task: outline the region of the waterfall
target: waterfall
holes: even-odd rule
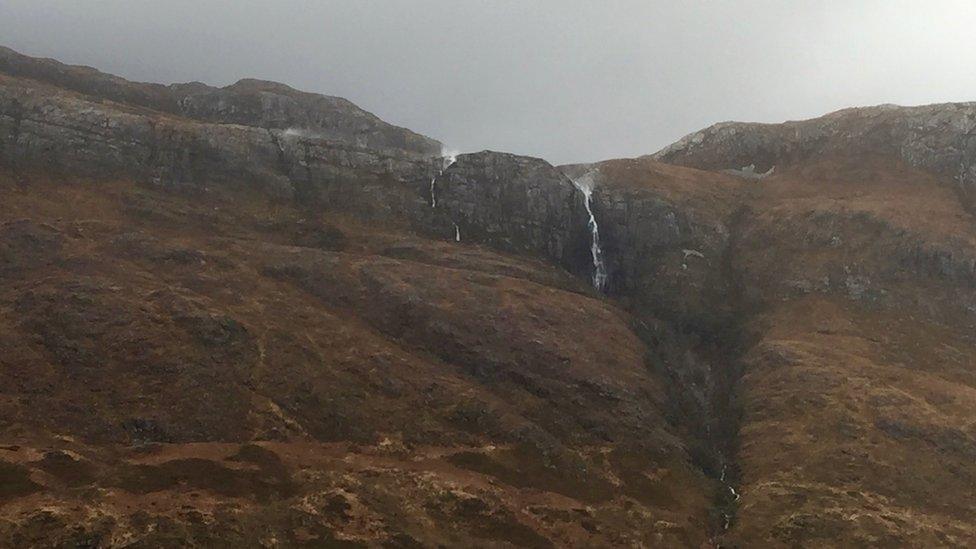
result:
[[[733,486],[726,481],[726,477],[727,465],[723,464],[720,477],[720,481],[729,491],[734,498],[733,503],[738,502],[740,498],[740,494],[735,490]],[[722,515],[724,519],[724,524],[723,529],[726,530],[730,529],[732,517],[727,513],[723,512]]]
[[[442,168],[440,173],[442,173],[455,163],[457,156],[459,153],[458,151],[450,150],[442,153]]]
[[[593,266],[592,285],[599,291],[603,291],[608,278],[606,267],[603,258],[602,250],[600,246],[599,231],[598,225],[592,207],[592,194],[595,186],[594,173],[590,172],[579,178],[572,180],[573,184],[583,193],[585,200],[585,205],[589,218],[588,225],[591,232],[591,251]]]
[[[435,185],[437,177],[440,177],[443,173],[447,169],[456,162],[457,151],[446,150],[442,150],[441,167],[436,176],[432,177],[430,184],[430,191],[431,207],[436,209],[437,202]]]
[[[437,205],[436,190],[436,180],[449,168],[456,162],[457,155],[460,154],[456,151],[442,149],[441,167],[436,176],[432,177],[430,184],[430,191],[431,207],[435,209]],[[461,242],[461,238],[459,226],[455,223],[453,223],[455,231],[455,242]]]

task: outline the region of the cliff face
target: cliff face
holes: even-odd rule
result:
[[[543,160],[489,151],[441,159],[440,143],[382,122],[346,101],[249,79],[219,90],[201,84],[145,85],[0,49],[0,537],[19,545],[269,545],[728,546],[867,545],[970,546],[976,542],[972,412],[976,407],[976,260],[972,202],[972,105],[856,109],[782,125],[719,124],[648,157],[555,168]],[[592,211],[608,280],[603,291],[593,290]],[[577,184],[593,190],[588,205]]]
[[[202,122],[123,104],[109,103],[32,81],[0,75],[0,158],[20,170],[40,169],[90,177],[131,177],[146,183],[198,193],[214,186],[256,189],[270,196],[294,200],[305,206],[352,213],[360,218],[453,239],[455,222],[472,242],[484,242],[504,251],[544,255],[575,271],[585,265],[585,213],[571,182],[546,162],[502,153],[466,155],[444,175],[440,155],[418,154],[410,150],[373,148],[367,141],[356,144],[312,134],[233,123]],[[431,208],[430,187],[436,177],[444,195],[439,208]],[[261,119],[274,117],[278,106],[272,105],[256,117]],[[352,128],[359,119],[355,116],[338,123]]]
[[[455,234],[447,223],[456,224],[462,239],[485,244],[503,251],[548,258],[571,272],[586,275],[590,263],[586,212],[581,195],[566,176],[545,161],[503,153],[485,152],[471,155],[461,155],[433,184],[437,212],[448,237]]]
[[[439,142],[406,129],[391,125],[342,98],[300,92],[283,84],[250,79],[246,79],[224,88],[216,88],[199,83],[165,85],[131,82],[90,68],[66,65],[54,60],[27,57],[7,48],[0,47],[0,72],[13,77],[24,78],[77,92],[94,101],[106,100],[207,122],[243,125],[269,129],[290,130],[296,135],[313,136],[377,150],[392,149],[424,155],[439,155],[442,147]]]
[[[759,174],[828,153],[844,153],[899,158],[908,164],[955,180],[965,198],[967,206],[972,209],[976,195],[976,103],[957,103],[914,107],[902,107],[890,105],[842,110],[816,119],[778,124],[720,123],[685,137],[676,143],[650,156],[659,161],[714,170],[729,169],[735,170],[750,166]]]

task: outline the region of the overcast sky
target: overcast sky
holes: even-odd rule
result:
[[[969,0],[717,1],[431,0],[263,1],[239,0],[0,0],[0,43],[25,53],[88,65],[132,79],[167,83],[197,80],[223,86],[246,76],[276,80],[307,91],[343,96],[388,121],[434,137],[461,151],[493,149],[544,157],[555,164],[648,154],[694,130],[723,120],[778,121],[811,117],[848,106],[888,103],[908,104],[976,100],[976,2]]]

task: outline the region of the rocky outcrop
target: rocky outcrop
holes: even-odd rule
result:
[[[0,161],[22,169],[40,168],[89,177],[126,177],[167,187],[202,190],[212,183],[254,189],[278,197],[296,198],[310,206],[327,203],[338,209],[357,209],[369,218],[381,216],[395,220],[411,219],[410,211],[422,207],[421,188],[438,161],[433,157],[418,156],[393,149],[378,150],[334,140],[301,136],[289,131],[234,124],[207,123],[98,101],[24,80],[0,76]]]
[[[295,136],[316,137],[375,150],[393,149],[421,155],[440,155],[442,145],[437,141],[385,122],[342,98],[302,92],[280,83],[246,79],[224,88],[217,88],[198,83],[165,85],[133,82],[86,67],[65,65],[54,60],[28,57],[7,48],[0,47],[0,73],[50,84],[80,93],[98,101],[106,100],[208,122],[235,124],[291,131]]]
[[[203,87],[198,84],[170,86],[171,91],[178,97],[179,114],[196,119],[214,122],[239,124],[284,130],[290,135],[321,138],[348,143],[375,150],[395,149],[425,155],[440,155],[442,147],[441,143],[408,130],[388,124],[343,98],[301,92],[283,84],[258,80],[246,79],[224,88]]]
[[[728,225],[734,212],[739,181],[731,177],[669,166],[647,159],[622,159],[586,165],[563,166],[562,170],[572,178],[589,177],[593,182],[593,211],[599,227],[604,259],[608,274],[607,293],[634,301],[635,306],[652,308],[656,314],[683,324],[696,325],[709,323],[706,319],[719,317],[725,309],[725,284],[721,281],[724,255],[729,244],[730,232]]]
[[[655,303],[657,310],[671,310],[676,316],[687,318],[701,313],[708,304],[699,301],[711,290],[729,235],[722,221],[700,220],[649,189],[631,189],[615,187],[611,184],[596,185],[594,213],[599,220],[612,293],[644,297],[647,303]],[[688,310],[697,303],[696,311]]]
[[[21,169],[37,167],[85,176],[127,175],[141,180],[178,187],[202,187],[209,182],[234,179],[256,183],[274,189],[274,194],[291,194],[290,183],[274,169],[278,152],[266,130],[246,127],[207,125],[90,100],[83,96],[62,92],[24,80],[0,77],[0,159]]]
[[[504,251],[546,257],[575,273],[588,276],[590,262],[588,220],[581,194],[567,177],[544,160],[503,153],[485,151],[477,154],[461,155],[435,182],[437,222],[440,231],[447,236],[455,236],[455,224],[461,240],[483,243]]]
[[[447,239],[484,244],[499,250],[545,257],[576,273],[588,272],[587,220],[581,195],[564,175],[543,160],[491,152],[463,156],[443,174],[439,143],[425,154],[405,141],[394,147],[363,128],[367,116],[345,100],[300,93],[280,84],[247,80],[220,91],[200,85],[174,86],[187,100],[180,100],[176,110],[192,118],[170,114],[173,109],[158,86],[135,84],[104,74],[26,58],[8,52],[0,69],[60,83],[85,93],[71,92],[32,80],[0,75],[0,161],[19,170],[37,169],[93,178],[131,178],[156,185],[199,192],[214,186],[255,190],[278,199],[293,199],[304,207],[351,213],[362,220],[410,229]],[[357,112],[332,118],[326,104]],[[431,179],[436,177],[439,205],[431,209]],[[294,124],[314,129],[296,132]],[[105,99],[111,98],[129,102],[126,106]]]
[[[664,162],[713,170],[736,169],[753,166],[755,172],[763,173],[772,168],[841,152],[890,156],[900,158],[909,164],[954,179],[962,190],[967,206],[972,207],[976,198],[976,103],[957,103],[910,107],[884,105],[873,107],[846,109],[815,119],[772,124],[724,122],[689,135],[651,157]]]
[[[972,239],[964,237],[935,239],[868,211],[811,209],[804,211],[781,213],[775,217],[759,214],[750,217],[741,227],[740,240],[744,243],[733,250],[735,269],[746,274],[741,289],[752,302],[768,302],[778,299],[790,299],[813,294],[841,296],[855,302],[897,310],[923,306],[929,315],[955,320],[960,314],[976,318],[976,257],[972,252]],[[780,247],[783,241],[791,243],[787,250]]]

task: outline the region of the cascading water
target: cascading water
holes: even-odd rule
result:
[[[437,177],[440,177],[443,173],[447,169],[456,162],[456,156],[458,153],[454,151],[443,151],[441,160],[442,162],[442,166],[437,175],[431,178],[430,189],[431,207],[436,208],[437,203],[435,186]]]
[[[442,160],[442,168],[441,173],[446,170],[456,162],[458,151],[448,151],[444,153]]]
[[[598,225],[592,207],[592,195],[595,185],[595,181],[592,171],[577,179],[573,179],[573,183],[583,194],[585,199],[584,203],[589,217],[588,225],[591,232],[591,251],[593,266],[592,285],[599,291],[603,291],[607,281],[608,275],[603,258],[602,250],[600,246],[599,231]]]
[[[435,209],[437,205],[436,190],[436,180],[449,168],[455,163],[458,152],[444,150],[442,153],[442,166],[437,175],[431,178],[430,189],[431,207]],[[455,223],[453,223],[455,231],[455,242],[461,242],[461,238],[459,226]]]
[[[729,482],[726,481],[726,477],[727,465],[723,465],[721,472],[720,481],[729,491],[733,498],[733,503],[739,502],[740,495]],[[732,517],[729,513],[723,512],[724,524],[723,529],[726,530],[730,529]]]

